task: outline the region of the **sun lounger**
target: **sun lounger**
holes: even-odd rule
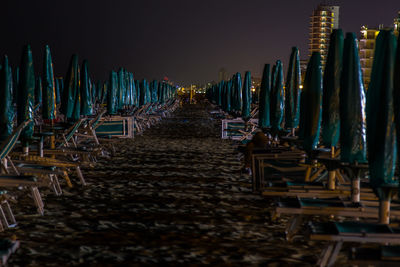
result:
[[[250,119],[248,123],[247,124],[240,118],[236,118],[238,119],[229,119],[231,120],[226,119],[222,120],[222,133],[221,138],[224,139],[229,139],[241,141],[248,140],[250,140],[255,133],[257,129],[258,125],[258,119]]]
[[[328,241],[329,243],[322,252],[317,264],[319,266],[333,266],[337,256],[344,242],[365,243],[374,243],[381,244],[400,245],[400,229],[391,227],[385,224],[364,223],[358,222],[329,222],[327,223],[309,223],[309,232],[308,236],[310,240],[317,241]]]

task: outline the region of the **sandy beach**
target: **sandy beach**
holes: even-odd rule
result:
[[[116,155],[110,159],[100,159],[95,168],[82,170],[89,185],[83,187],[76,183],[72,189],[67,188],[63,181],[64,195],[58,198],[45,188],[41,189],[46,208],[44,217],[36,214],[30,199],[24,190],[16,193],[18,203],[11,203],[19,226],[1,233],[2,237],[15,236],[21,243],[21,247],[9,260],[10,266],[100,266],[197,265],[248,266],[252,265],[275,266],[309,266],[315,264],[323,245],[298,238],[291,243],[285,242],[284,229],[287,218],[271,221],[270,214],[272,202],[251,192],[250,178],[240,173],[241,163],[238,159],[237,144],[229,140],[220,140],[220,118],[210,114],[211,106],[203,102],[195,105],[185,105],[167,118],[133,139],[115,141]],[[344,255],[340,255],[337,262],[343,266]]]

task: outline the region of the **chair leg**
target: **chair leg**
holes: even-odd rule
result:
[[[54,191],[57,196],[58,196],[62,195],[62,191],[61,187],[59,183],[58,176],[56,175],[50,174],[52,186]]]
[[[81,184],[85,186],[86,184],[86,182],[81,171],[80,167],[78,166],[77,165],[76,170],[77,174],[80,180]]]
[[[333,266],[337,256],[341,249],[343,242],[341,241],[338,242],[330,243],[322,252],[320,257],[317,263],[317,266],[324,267],[326,266],[329,267]]]
[[[1,227],[3,232],[4,228],[8,228],[9,226],[9,224],[5,213],[4,212],[4,211],[1,205],[0,206],[0,215],[5,225],[5,227],[2,225]],[[3,204],[2,202],[1,204]]]
[[[17,223],[11,208],[7,200],[4,204],[6,209],[6,212],[12,224],[10,225],[9,226],[9,227],[13,227],[17,225]]]
[[[35,186],[33,186],[32,188],[31,186],[32,196],[34,199],[35,205],[37,206],[37,210],[40,215],[44,215],[44,205],[39,191],[37,187]]]

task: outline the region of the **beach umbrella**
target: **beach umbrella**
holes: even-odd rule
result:
[[[242,110],[242,119],[246,121],[250,119],[251,105],[252,100],[251,99],[251,76],[250,71],[248,71],[245,73],[245,77],[242,92],[243,101]]]
[[[258,124],[261,129],[265,128],[270,127],[270,89],[271,84],[270,69],[270,64],[265,64],[262,77],[260,90],[259,111],[259,122]]]
[[[102,103],[103,93],[103,85],[101,81],[97,81],[96,86],[97,93],[96,94],[97,97],[96,98],[98,104],[101,104]]]
[[[107,110],[108,114],[113,115],[117,113],[117,100],[116,96],[118,84],[118,76],[116,72],[112,71],[110,73],[110,77],[109,82],[107,88]]]
[[[357,163],[366,163],[366,141],[365,108],[365,94],[358,51],[357,39],[354,33],[347,33],[344,43],[343,64],[340,82],[340,133],[341,161],[347,163],[351,166],[357,165]],[[352,183],[352,202],[360,202],[360,169],[353,166],[353,175],[351,175]]]
[[[321,56],[319,52],[313,52],[308,64],[304,80],[303,89],[301,96],[301,104],[300,125],[299,138],[303,140],[303,147],[306,152],[309,153],[317,147],[320,134],[322,103],[322,75]]]
[[[151,103],[157,103],[158,99],[157,93],[158,87],[158,82],[155,80],[154,79],[151,83]]]
[[[396,144],[393,103],[394,83],[393,78],[396,48],[396,40],[392,30],[381,30],[376,39],[374,57],[371,75],[371,81],[367,93],[367,141],[370,183],[380,200],[380,223],[389,223],[389,210],[391,197],[398,182],[394,176],[396,157]]]
[[[298,127],[299,121],[299,108],[300,94],[301,76],[300,65],[299,50],[297,47],[293,47],[292,52],[290,56],[289,64],[285,89],[285,127],[289,129],[293,129]]]
[[[132,104],[133,106],[137,106],[137,91],[135,82],[133,73],[130,73],[131,87],[131,92]]]
[[[62,94],[64,86],[63,78],[59,77],[60,78],[55,78],[56,83],[57,81],[55,90],[56,96],[56,104],[60,104],[61,102],[62,97],[63,93]]]
[[[92,96],[90,88],[91,85],[89,77],[88,65],[88,61],[84,60],[82,64],[82,69],[80,77],[80,95],[81,99],[80,108],[80,114],[84,116],[91,115],[92,115],[93,111]]]
[[[323,99],[322,122],[322,142],[327,147],[335,147],[339,141],[340,131],[339,98],[340,84],[340,79],[342,71],[343,51],[343,33],[341,29],[334,29],[330,37],[329,47],[323,80]],[[356,70],[357,67],[351,61],[347,60],[348,67],[346,75],[350,75],[345,81],[346,85],[351,87],[351,79],[357,78],[353,76],[358,74]],[[354,49],[355,48],[349,47],[347,53],[355,61]],[[358,88],[359,84],[353,84],[354,88]],[[351,71],[355,72],[352,75]],[[349,89],[354,91],[355,89]],[[358,52],[357,57],[358,59]]]
[[[283,120],[284,114],[284,88],[283,69],[282,64],[280,60],[278,60],[275,65],[273,76],[270,97],[271,97],[270,114],[270,121],[272,129],[275,132],[281,130],[281,125]]]
[[[42,84],[42,80],[40,76],[38,76],[37,78],[36,76],[35,91],[34,96],[34,100],[35,108],[38,104],[40,106],[42,102],[42,89],[43,91]]]
[[[126,91],[125,104],[129,107],[133,106],[132,105],[132,101],[131,97],[132,89],[130,77],[130,73],[126,71],[125,73],[125,77]]]
[[[58,80],[56,80],[56,84],[54,78],[53,65],[49,46],[46,45],[45,50],[43,70],[43,88],[42,103],[43,101],[42,108],[42,115],[43,119],[52,120],[56,119],[56,87],[58,87]]]
[[[28,153],[29,142],[32,138],[33,133],[34,129],[33,114],[34,92],[35,86],[35,79],[32,53],[30,45],[26,45],[23,50],[23,53],[20,68],[20,74],[18,91],[17,114],[17,120],[19,125],[24,122],[28,120],[32,120],[24,129],[21,133],[20,138],[23,144],[24,153]]]
[[[136,100],[137,106],[141,107],[140,106],[142,105],[140,105],[141,89],[139,80],[135,80],[136,96]]]
[[[393,74],[394,82],[393,80],[394,85],[393,98],[394,103],[395,120],[397,143],[397,150],[399,153],[400,149],[399,147],[400,145],[400,33],[397,42],[397,47],[395,63],[394,70],[394,76]],[[400,196],[400,191],[399,189],[398,193]]]
[[[125,102],[125,89],[126,91],[125,84],[125,80],[124,82],[125,76],[125,72],[123,68],[120,68],[118,74],[118,85],[116,94],[117,100],[117,110],[122,110]]]
[[[237,112],[241,111],[242,107],[242,91],[241,93],[242,87],[241,75],[240,73],[236,73],[233,78],[233,84],[232,89],[233,87],[232,94],[233,98],[232,107],[233,111]]]
[[[0,141],[4,141],[7,137],[11,135],[13,130],[13,123],[14,113],[12,101],[12,74],[11,76],[12,71],[9,65],[7,56],[4,56],[1,68],[0,69]]]
[[[366,142],[365,109],[365,95],[362,74],[358,52],[358,48],[356,35],[353,33],[347,33],[344,44],[343,63],[340,86],[340,120],[341,124],[340,129],[341,161],[353,164],[357,162],[362,163],[366,163]]]
[[[102,93],[101,104],[103,104],[107,101],[108,93],[109,81],[105,81],[102,85]]]
[[[61,107],[60,112],[64,115],[67,120],[71,118],[73,113],[75,101],[75,97],[76,93],[79,89],[79,73],[78,56],[74,54],[71,58],[67,74],[65,78],[65,88],[62,89]],[[60,85],[64,83],[62,82]]]
[[[76,121],[80,119],[81,113],[81,95],[80,82],[79,80],[81,76],[80,71],[79,64],[77,67],[77,76],[76,76],[78,80],[76,84],[78,85],[75,87],[74,96],[74,103],[73,110],[71,118],[72,121]]]
[[[230,79],[229,81],[225,83],[225,98],[226,112],[231,112],[231,94],[232,86],[232,82]]]
[[[147,92],[146,94],[147,81],[144,79],[143,78],[140,84],[140,96],[139,105],[142,106],[146,104],[147,104],[147,98],[146,100]]]

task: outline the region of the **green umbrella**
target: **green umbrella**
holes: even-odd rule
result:
[[[80,119],[81,113],[81,96],[80,83],[81,82],[77,81],[74,94],[74,103],[72,115],[71,120],[75,122],[76,121]],[[77,79],[80,79],[80,73],[79,64],[77,67]]]
[[[361,69],[358,51],[357,39],[354,33],[347,33],[344,43],[343,66],[340,85],[340,129],[341,161],[353,164],[357,162],[362,163],[366,163],[366,137],[365,114],[365,96]]]
[[[305,76],[302,94],[301,95],[301,104],[300,125],[299,138],[303,140],[303,146],[305,151],[309,153],[317,147],[320,133],[322,104],[322,75],[321,56],[319,52],[313,52],[308,64]]]
[[[265,64],[262,77],[260,90],[259,111],[259,120],[258,124],[261,129],[264,128],[270,127],[270,89],[271,84],[270,71],[270,64]]]
[[[88,68],[88,61],[84,59],[82,66],[82,70],[80,78],[80,95],[81,99],[80,110],[80,114],[84,116],[91,115],[92,115],[93,111],[93,106],[92,101],[89,75]]]
[[[67,120],[72,118],[74,108],[75,100],[75,95],[79,88],[79,73],[78,56],[74,54],[71,58],[70,63],[67,74],[65,78],[65,88],[62,89],[61,107],[60,112],[64,115]]]
[[[112,71],[110,73],[110,77],[109,82],[107,88],[107,108],[108,114],[112,115],[117,114],[117,109],[116,100],[117,102],[116,96],[118,84],[118,76],[116,72]]]
[[[299,123],[299,110],[300,92],[301,78],[300,65],[299,50],[297,47],[293,47],[289,63],[285,92],[285,127],[289,129],[293,129],[297,127]]]
[[[140,84],[140,91],[139,106],[142,106],[146,104],[147,103],[146,100],[146,87],[147,81],[144,79],[143,79]]]
[[[26,45],[23,50],[23,53],[20,68],[20,77],[18,91],[17,113],[17,117],[18,125],[28,120],[32,120],[32,122],[27,125],[21,133],[20,137],[22,141],[25,153],[29,152],[28,151],[29,142],[32,138],[33,133],[34,129],[33,116],[34,91],[35,87],[35,79],[33,63],[33,59],[30,45]]]
[[[153,80],[151,84],[151,101],[152,103],[156,103],[158,100],[157,92],[158,88],[158,82],[155,80]]]
[[[396,157],[396,138],[394,120],[394,108],[393,104],[394,82],[394,76],[393,78],[395,60],[396,40],[392,30],[381,30],[376,39],[373,65],[371,75],[371,81],[367,93],[367,141],[370,181],[371,185],[381,201],[380,212],[380,223],[389,223],[389,218],[388,213],[390,205],[391,196],[394,188],[398,183],[394,176]]]
[[[42,113],[43,119],[54,120],[56,117],[56,89],[53,70],[53,65],[49,46],[46,45],[45,50],[43,73],[43,88],[42,103],[43,101],[42,108]]]
[[[125,73],[125,77],[126,91],[125,103],[129,108],[132,104],[131,99],[132,88],[131,86],[130,73],[128,72]]]
[[[14,112],[12,104],[12,80],[11,69],[8,63],[8,57],[4,55],[3,63],[1,67],[0,74],[0,142],[4,141],[7,137],[11,135],[13,130],[13,122]]]
[[[125,73],[123,68],[120,68],[118,74],[118,85],[116,94],[117,100],[117,110],[122,110],[124,105],[125,97],[125,83],[124,81],[125,77]]]
[[[231,94],[232,86],[232,82],[230,79],[229,81],[225,83],[225,88],[226,86],[225,93],[225,98],[226,112],[231,112]]]
[[[242,95],[241,90],[242,86],[241,75],[240,73],[236,73],[233,78],[232,95],[233,99],[232,103],[232,107],[233,111],[238,112],[242,110]]]
[[[63,88],[64,84],[63,86],[63,78],[56,78],[55,81],[55,88],[56,100],[56,104],[60,104],[61,103]]]
[[[339,139],[340,133],[339,102],[340,80],[342,68],[343,54],[343,33],[341,29],[334,29],[330,37],[329,49],[323,79],[323,99],[322,122],[322,142],[327,147],[335,147]],[[349,60],[347,64],[351,63]],[[350,54],[354,57],[355,55]]]
[[[270,121],[272,129],[275,132],[281,130],[281,125],[283,120],[284,114],[284,88],[283,71],[282,64],[279,59],[276,63],[274,70],[273,75],[270,97],[271,97],[270,116]]]
[[[40,106],[42,102],[42,89],[43,91],[42,84],[42,80],[40,76],[36,77],[35,89],[34,98],[34,102],[35,106],[38,105]]]
[[[245,77],[242,92],[243,101],[242,110],[242,117],[245,121],[249,119],[250,119],[251,105],[251,75],[249,71],[248,70],[245,74]]]
[[[141,89],[140,82],[139,80],[135,80],[136,95],[136,99],[137,107],[138,105],[140,108],[141,104],[140,105],[141,101],[140,103],[141,93]]]
[[[400,103],[400,33],[397,42],[397,48],[395,64],[394,69],[394,76],[393,74],[394,82],[394,90],[393,95],[395,118],[396,131],[398,134],[396,135],[397,139],[397,146],[398,146],[397,150],[400,151],[400,147],[399,149],[400,143]],[[399,191],[399,196],[400,194],[400,189]]]

